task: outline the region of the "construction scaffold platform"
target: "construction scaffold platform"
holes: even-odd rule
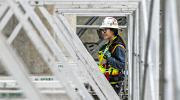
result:
[[[180,74],[180,53],[180,0],[111,0],[113,1],[105,0],[0,0],[0,67],[2,66],[9,75],[0,75],[0,100],[180,100]],[[101,39],[91,51],[86,48],[80,39],[80,38],[86,29],[99,29],[100,25],[91,25],[100,16],[110,16],[125,17],[127,23],[123,26],[119,26],[120,29],[125,29],[127,33],[122,35],[126,38],[126,52],[124,78],[120,98],[115,92],[108,81],[100,70],[97,63],[92,56],[98,49],[103,44],[108,41]],[[32,75],[27,67],[28,63],[24,61],[25,57],[19,56],[25,51],[18,51],[14,41],[21,34],[23,38],[27,37],[27,41],[29,40],[31,45],[36,50],[38,55],[42,58],[42,62],[46,64],[52,75]],[[91,19],[92,23],[83,25],[76,25],[76,28],[80,29],[79,34],[76,34],[70,24],[64,16],[70,14],[78,16],[93,16]],[[13,30],[9,30],[9,35],[4,31],[11,23],[11,19],[13,16],[16,20],[17,25],[13,26]],[[50,13],[46,6],[50,6],[54,7],[53,13]],[[68,58],[64,52],[63,52],[64,47],[68,53]],[[58,45],[59,41],[63,46],[63,48]],[[74,62],[68,62],[70,57]],[[29,42],[24,42],[21,44],[28,44]],[[53,31],[54,35],[49,31]],[[49,28],[46,27],[48,23]],[[23,30],[23,36],[22,34],[21,30]],[[41,15],[37,14],[38,11]]]

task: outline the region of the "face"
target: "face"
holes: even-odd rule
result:
[[[111,30],[107,28],[103,28],[102,33],[104,37],[104,39],[108,39],[111,40],[114,36],[113,30],[112,32]]]

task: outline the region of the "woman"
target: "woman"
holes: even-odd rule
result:
[[[121,72],[122,69],[125,69],[125,44],[123,40],[118,34],[118,25],[117,20],[111,17],[106,17],[103,21],[101,26],[100,28],[102,29],[102,33],[104,37],[104,39],[108,39],[109,41],[108,43],[104,45],[99,48],[99,57],[98,55],[99,63],[99,67],[102,72],[106,77],[109,81],[112,86],[118,95],[120,93],[121,83],[122,80],[123,82],[123,76]]]

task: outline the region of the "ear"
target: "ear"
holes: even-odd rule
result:
[[[112,33],[115,37],[115,33],[111,30],[110,29],[111,35]]]

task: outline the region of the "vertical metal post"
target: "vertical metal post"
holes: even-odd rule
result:
[[[176,100],[180,99],[179,93],[180,93],[179,75],[180,67],[179,68],[180,62],[179,63],[180,56],[179,51],[180,49],[179,44],[180,46],[178,27],[177,10],[176,6],[176,2],[174,1],[165,0],[163,6],[164,11],[163,22],[163,33],[162,35],[163,39],[162,43],[164,48],[162,50],[164,56],[162,59],[163,63],[162,64],[163,81],[162,98],[164,100],[172,99]],[[173,67],[168,67],[171,66]],[[172,34],[169,34],[170,33]]]
[[[179,30],[179,40],[180,38],[180,10],[179,12],[180,6],[180,0],[176,0],[177,6],[177,8],[178,12],[177,10],[178,14],[178,18]]]
[[[137,89],[136,87],[137,91],[136,89],[137,95],[137,100],[141,99],[140,98],[140,94],[139,96],[140,91],[139,80],[139,8],[137,8],[136,13],[136,50],[137,48],[136,54],[136,58],[137,56],[136,61],[137,63],[136,64],[137,68],[136,66],[136,73],[137,81],[136,79],[137,85],[136,84]]]
[[[145,93],[147,94],[145,90],[149,90],[147,91],[150,92],[150,96],[151,96],[149,100],[158,100],[159,98],[159,62],[159,48],[158,50],[159,42],[159,37],[158,39],[159,31],[159,8],[160,10],[159,0],[155,0],[157,1],[151,1],[149,21],[147,42],[146,47],[146,53],[145,58],[146,56],[145,62],[145,66],[144,79],[146,79],[142,81],[144,81],[143,87],[144,91],[143,92],[144,98],[141,99],[144,99],[148,97],[145,97]],[[144,86],[147,85],[149,86]],[[150,74],[147,74],[148,73]],[[148,81],[150,82],[147,82]]]
[[[133,100],[139,100],[139,69],[138,71],[139,67],[138,58],[138,53],[137,48],[138,50],[138,33],[139,35],[138,30],[138,13],[139,9],[137,9],[137,10],[133,12],[133,35],[132,33],[133,37],[133,40],[132,45],[133,43],[132,48],[132,76],[133,74],[132,78],[133,82],[132,86],[133,88],[132,87],[133,91],[131,92],[133,92],[132,96]]]
[[[144,100],[145,98],[146,83],[147,79],[146,79],[147,77],[145,76],[148,76],[147,73],[149,70],[149,75],[150,83],[147,83],[151,85],[150,86],[148,89],[150,89],[151,100],[154,100],[155,98],[154,87],[152,69],[152,65],[155,64],[152,60],[154,60],[151,58],[155,55],[152,55],[153,52],[156,52],[156,50],[154,51],[152,47],[151,46],[151,41],[152,43],[151,39],[152,35],[150,34],[152,34],[152,30],[154,30],[155,26],[153,24],[153,20],[156,19],[155,13],[154,13],[156,9],[157,11],[154,0],[151,0],[150,10],[149,17],[148,30],[148,34],[146,35],[147,39],[146,37],[147,41],[146,39],[145,58],[145,67],[143,80],[142,89],[142,95],[141,100]],[[159,23],[158,24],[159,26]]]
[[[132,34],[133,40],[132,45],[133,43],[132,48],[132,96],[133,100],[137,100],[137,94],[136,90],[137,90],[136,86],[137,84],[136,79],[137,81],[136,72],[137,65],[136,58],[137,58],[136,55],[137,54],[136,51],[136,45],[137,47],[136,42],[136,33],[137,35],[136,28],[136,11],[134,11],[133,14],[133,33]]]
[[[140,56],[140,63],[141,61],[140,66],[140,90],[141,88],[140,94],[141,100],[144,100],[142,99],[143,91],[143,83],[144,69],[144,58],[145,58],[144,56],[145,52],[144,54],[145,50],[145,42],[147,37],[145,36],[147,36],[148,28],[148,24],[147,9],[146,0],[141,0],[140,6],[141,10],[140,8],[141,14],[140,12],[141,20],[141,24],[140,22],[141,27],[139,28],[141,28],[140,32],[141,30],[140,37],[141,35],[140,40],[140,53],[141,51]]]
[[[140,16],[139,23],[139,82],[140,90],[142,90],[142,85],[143,71],[144,61],[143,63],[144,59],[144,49],[145,35],[144,31],[143,18],[143,14],[142,9],[143,11],[142,7],[142,3],[140,1],[139,6],[139,18]],[[141,95],[141,91],[139,95],[141,98],[142,93]]]
[[[125,64],[125,73],[124,86],[124,95],[127,99],[126,95],[127,81],[128,76],[127,78],[128,71],[127,73],[128,69],[128,54],[129,50],[128,45],[128,28],[126,28],[126,32],[127,32],[125,36],[126,42],[126,51]],[[127,21],[128,23],[128,15],[126,19]]]
[[[165,0],[163,5],[164,6],[163,9],[164,10],[163,15],[163,25],[162,23],[163,27],[162,40],[163,45],[162,54],[165,56],[163,57],[162,58],[162,82],[163,86],[162,93],[162,99],[160,100],[167,100],[169,99],[174,100],[173,95],[173,85],[172,81],[173,83],[172,76],[173,78],[172,73],[172,68],[168,67],[172,65],[171,52],[171,48],[169,46],[173,45],[169,42],[171,41],[168,32],[172,31],[170,30],[170,26],[168,25],[171,25],[169,20],[171,17],[170,18],[171,12],[169,8],[168,10],[168,2],[169,4],[168,0]]]
[[[152,21],[153,24],[152,25],[151,33],[152,39],[151,39],[152,41],[150,46],[152,56],[151,57],[153,65],[152,66],[150,69],[152,69],[151,71],[153,72],[150,72],[154,75],[152,75],[153,81],[152,79],[153,83],[151,84],[154,84],[154,88],[153,92],[154,94],[154,98],[155,100],[159,100],[159,23],[160,25],[159,21],[160,23],[159,19],[160,15],[159,17],[160,13],[160,0],[155,0],[154,3],[153,13],[151,14],[153,14]]]
[[[132,16],[130,13],[128,16],[128,100],[132,100],[132,55],[131,57],[132,50],[131,45],[132,47],[132,35],[131,37],[132,31],[132,25],[133,23]]]
[[[173,68],[173,73],[174,85],[173,89],[174,87],[174,95],[173,95],[175,99],[175,100],[179,100],[180,98],[180,94],[179,96],[180,90],[180,79],[179,81],[180,77],[179,75],[180,71],[180,48],[179,31],[178,29],[180,25],[178,23],[178,16],[177,18],[179,10],[178,8],[177,10],[176,4],[177,4],[176,0],[172,0],[171,2],[170,0],[170,5],[172,10],[171,13],[172,20],[171,23],[171,29],[172,27],[171,32],[173,33],[172,36],[173,52],[172,56],[173,66],[172,64]]]

